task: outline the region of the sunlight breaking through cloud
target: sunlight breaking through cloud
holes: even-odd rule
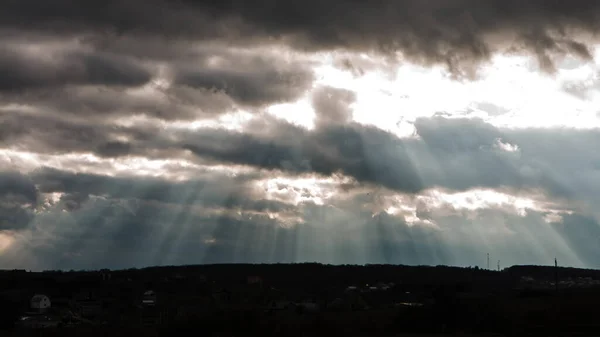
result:
[[[289,11],[285,5],[229,6],[231,17],[213,3],[184,2],[177,6],[110,3],[108,17],[101,11],[77,11],[62,0],[48,7],[51,17],[35,12],[36,0],[13,3],[0,13],[0,234],[0,265],[11,268],[89,268],[191,263],[313,261],[337,263],[477,264],[482,251],[490,251],[507,263],[545,263],[549,254],[573,265],[599,267],[600,212],[594,207],[600,200],[599,48],[594,23],[600,7],[594,2],[572,6],[558,1],[555,5],[465,1],[391,1],[382,6],[365,6],[352,3],[309,3]],[[129,11],[138,5],[147,9],[142,16]],[[473,23],[465,26],[463,14],[470,13]],[[426,20],[444,12],[445,20]]]

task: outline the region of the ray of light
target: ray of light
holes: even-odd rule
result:
[[[11,247],[10,246],[14,243],[14,237],[6,233],[0,232],[0,254],[1,254]]]

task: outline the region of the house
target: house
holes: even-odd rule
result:
[[[247,279],[247,283],[249,284],[258,285],[262,285],[263,280],[262,279],[261,277],[257,276],[248,276]]]
[[[37,329],[38,328],[47,328],[58,327],[61,322],[58,318],[44,315],[36,315],[32,316],[27,316],[21,317],[19,321],[16,324],[17,326],[25,328]]]
[[[145,306],[155,306],[157,302],[157,297],[156,293],[152,290],[147,290],[149,291],[144,292],[142,296],[142,305]]]
[[[31,298],[30,302],[30,306],[32,310],[39,312],[44,312],[48,310],[51,306],[51,302],[49,298],[45,295],[37,294]]]

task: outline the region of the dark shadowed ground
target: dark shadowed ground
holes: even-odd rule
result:
[[[517,266],[498,271],[470,268],[378,265],[356,266],[349,265],[333,266],[308,263],[291,265],[214,265],[147,268],[143,269],[31,273],[23,271],[0,271],[1,336],[286,336],[439,336],[452,335],[475,336],[595,336],[600,328],[596,315],[597,304],[600,300],[600,271],[568,268]],[[44,294],[52,299],[52,307],[43,313],[33,313],[28,301],[35,294]],[[46,321],[55,323],[56,327],[38,328],[20,317],[45,317]]]

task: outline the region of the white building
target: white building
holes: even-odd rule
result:
[[[155,292],[151,290],[149,290],[144,293],[142,297],[142,304],[146,306],[152,306],[156,305],[156,303],[157,297]]]
[[[44,311],[50,308],[51,307],[51,303],[50,299],[46,296],[44,295],[38,294],[33,296],[30,302],[31,309],[38,311]]]

